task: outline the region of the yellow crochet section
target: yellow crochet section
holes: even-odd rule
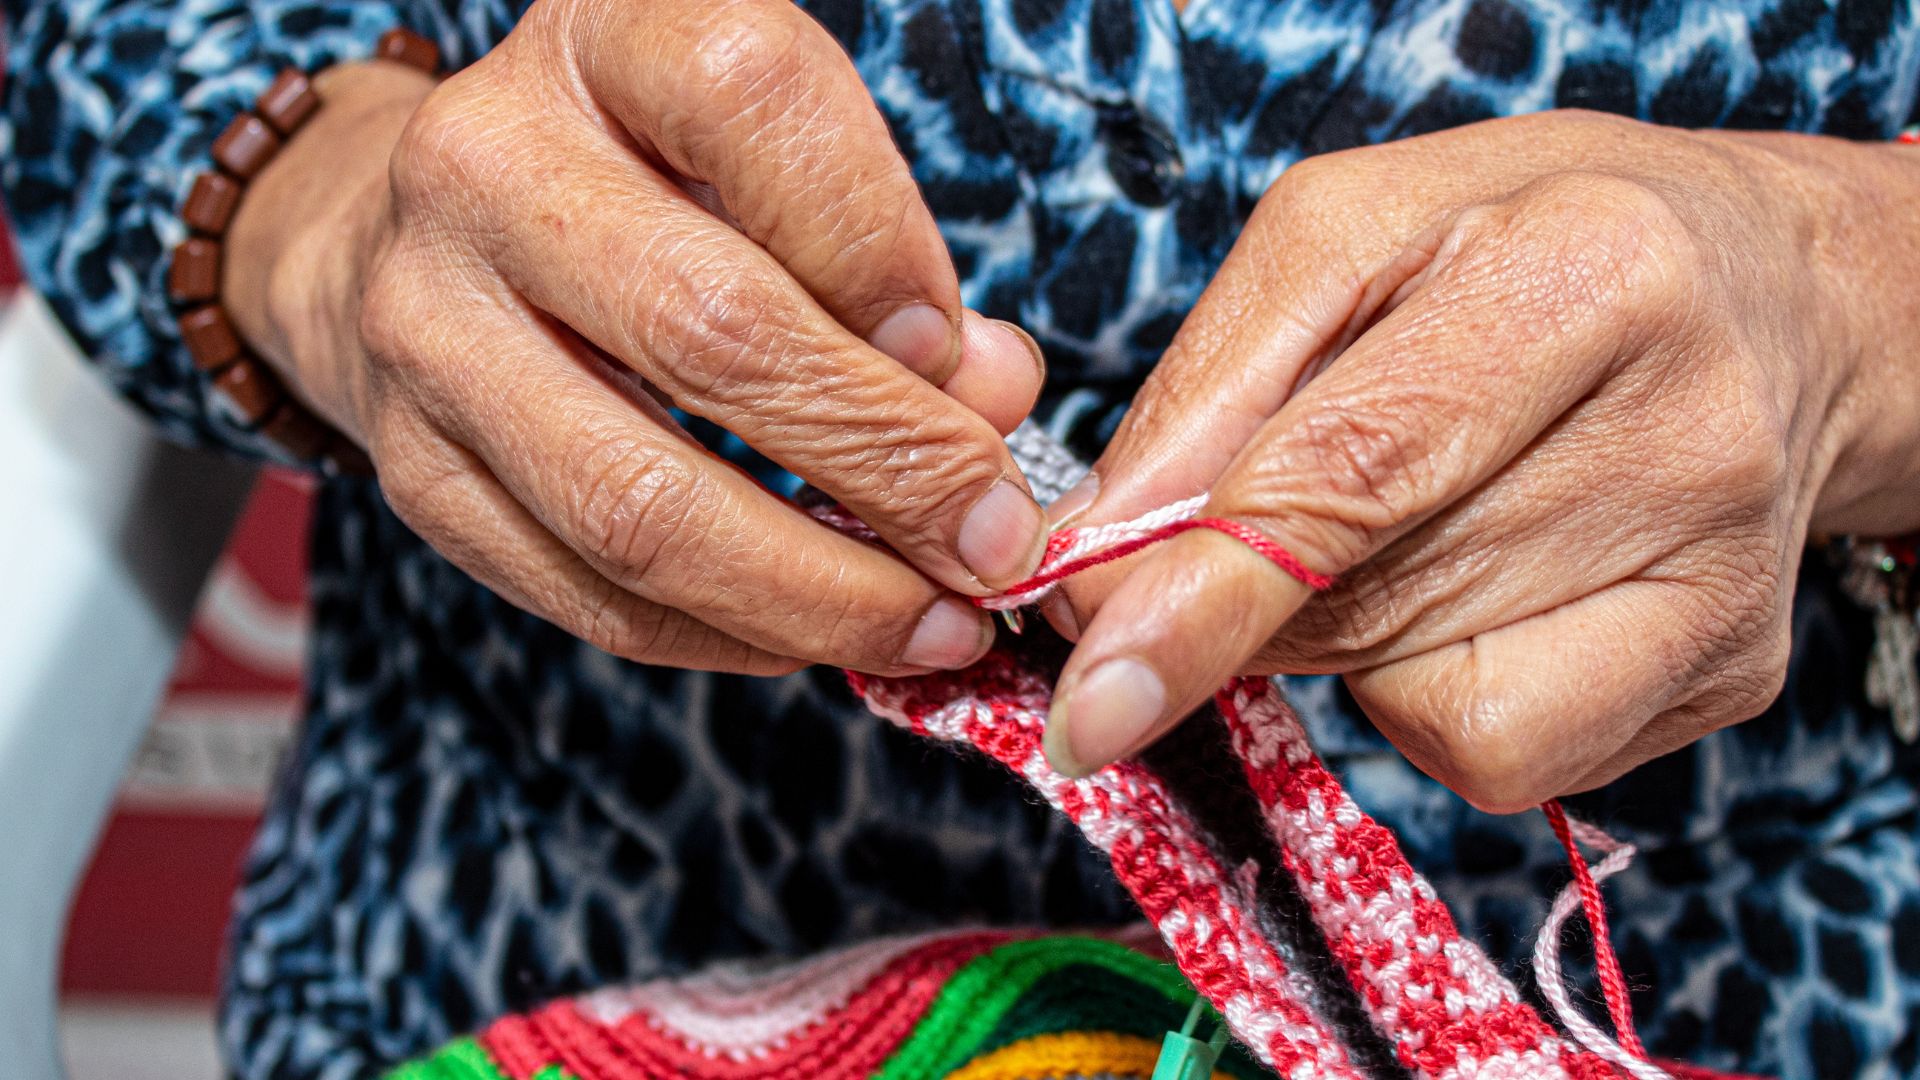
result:
[[[947,1074],[947,1080],[1056,1080],[1063,1077],[1106,1075],[1129,1080],[1147,1080],[1152,1076],[1161,1048],[1159,1043],[1139,1036],[1092,1032],[1072,1032],[1038,1035],[1003,1047]],[[1227,1073],[1215,1071],[1212,1080],[1233,1080]]]

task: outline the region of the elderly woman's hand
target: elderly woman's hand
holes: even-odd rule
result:
[[[963,310],[948,253],[885,124],[846,55],[823,29],[784,0],[699,4],[539,0],[498,49],[440,85],[391,63],[337,67],[318,83],[327,105],[251,190],[232,233],[227,295],[243,330],[317,410],[368,447],[392,508],[437,549],[513,602],[616,654],[679,666],[770,672],[818,661],[889,673],[964,666],[991,641],[986,617],[950,590],[982,595],[1031,571],[1044,541],[1044,517],[999,438],[1029,411],[1042,379],[1038,351],[1021,331]],[[717,423],[857,512],[907,561],[820,526],[687,438],[660,402]]]
[[[1506,812],[1605,782],[1637,764],[1763,710],[1783,681],[1795,571],[1809,530],[1893,533],[1920,527],[1920,164],[1912,150],[1797,137],[1691,134],[1585,114],[1543,114],[1302,162],[1276,183],[1096,468],[1097,482],[1054,507],[1085,522],[1118,520],[1205,491],[1208,515],[1235,518],[1277,540],[1338,585],[1316,596],[1239,542],[1201,530],[1074,582],[1049,616],[1077,640],[1046,735],[1054,763],[1079,773],[1141,749],[1237,672],[1341,672],[1368,715],[1419,766],[1484,808]]]

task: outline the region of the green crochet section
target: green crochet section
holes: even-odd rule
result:
[[[1109,941],[1082,937],[1049,937],[1009,943],[974,959],[951,977],[913,1032],[876,1075],[874,1080],[916,1080],[944,1076],[975,1058],[1035,1035],[1075,1031],[1098,1031],[1138,1035],[1156,1040],[1182,1023],[1196,994],[1174,967]],[[1236,1045],[1223,1056],[1219,1069],[1250,1080],[1272,1075]]]
[[[1037,1035],[1082,1031],[1136,1035],[1156,1040],[1181,1026],[1196,994],[1174,967],[1112,942],[1086,937],[1056,936],[1008,943],[973,959],[953,974],[909,1035],[875,1075],[874,1080],[925,1080],[946,1075],[975,1059]],[[462,1038],[389,1074],[386,1080],[509,1080],[474,1038]],[[1264,1080],[1273,1076],[1236,1044],[1229,1047],[1216,1068],[1242,1080]],[[558,1065],[548,1065],[532,1080],[576,1080]]]
[[[476,1040],[468,1036],[450,1043],[429,1057],[411,1062],[388,1074],[385,1080],[511,1080],[495,1064]],[[531,1080],[576,1080],[559,1065],[547,1065],[537,1072]]]
[[[976,1053],[976,1057],[1035,1036],[1070,1031],[1098,1031],[1137,1035],[1158,1043],[1170,1031],[1178,1031],[1186,1019],[1193,995],[1189,990],[1182,1001],[1102,967],[1075,964],[1040,979],[1009,1010]],[[1216,1065],[1216,1070],[1246,1078],[1271,1076],[1246,1051],[1233,1043]],[[1211,1020],[1201,1022],[1203,1035],[1212,1034]]]

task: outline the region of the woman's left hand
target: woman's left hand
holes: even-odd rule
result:
[[[1055,505],[1056,520],[1117,521],[1207,491],[1204,513],[1255,527],[1339,583],[1316,595],[1237,540],[1199,530],[1073,581],[1048,615],[1079,643],[1063,675],[1046,741],[1054,764],[1075,775],[1140,750],[1237,673],[1342,672],[1360,705],[1413,762],[1485,810],[1512,811],[1606,782],[1640,763],[1765,709],[1784,681],[1795,571],[1809,532],[1903,533],[1920,525],[1920,151],[1799,136],[1683,132],[1590,114],[1548,113],[1300,162],[1272,188],[1094,470],[1098,482]]]

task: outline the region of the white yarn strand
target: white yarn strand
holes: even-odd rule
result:
[[[1570,882],[1560,891],[1536,940],[1532,961],[1536,984],[1565,1029],[1584,1047],[1640,1080],[1674,1080],[1672,1073],[1651,1062],[1634,1056],[1584,1015],[1573,1003],[1563,976],[1560,951],[1565,923],[1582,906],[1576,882]],[[1596,885],[1628,867],[1638,851],[1632,844],[1619,841],[1596,827],[1569,817],[1569,828],[1576,842],[1605,853],[1604,858],[1590,869]]]
[[[1203,494],[1157,508],[1131,520],[1084,527],[1069,526],[1071,541],[1065,548],[1045,559],[1034,575],[1039,576],[1052,568],[1148,535],[1168,525],[1191,519],[1206,505],[1209,496]],[[980,600],[979,605],[986,610],[1003,611],[1033,605],[1048,596],[1061,583],[1050,582],[1025,591],[1010,591]]]

